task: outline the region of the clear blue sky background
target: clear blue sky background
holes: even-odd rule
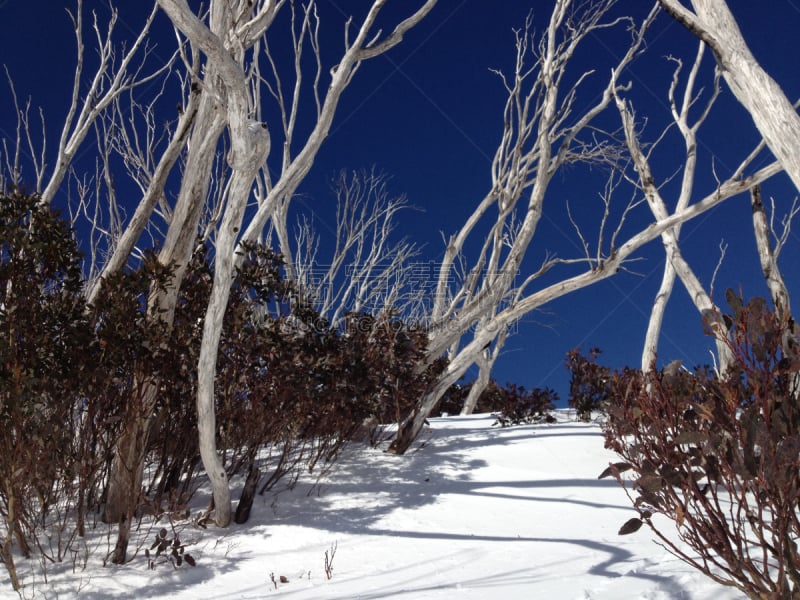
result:
[[[452,234],[488,188],[491,161],[502,127],[503,89],[490,68],[511,68],[514,56],[512,28],[519,28],[531,9],[537,29],[545,27],[552,2],[539,0],[441,0],[430,17],[395,50],[364,65],[343,100],[330,137],[304,187],[296,209],[312,215],[323,236],[333,228],[333,200],[326,183],[337,170],[377,167],[392,176],[392,189],[425,212],[410,212],[401,219],[400,232],[412,240],[425,245],[423,261],[437,261],[444,249],[440,232]],[[565,397],[569,378],[562,364],[566,351],[577,346],[602,348],[601,362],[610,366],[637,365],[651,304],[660,281],[664,259],[658,241],[640,253],[641,261],[631,266],[638,274],[624,274],[555,302],[523,320],[498,363],[494,378],[533,387],[551,387]],[[5,26],[0,42],[0,59],[7,66],[21,97],[31,96],[33,106],[42,106],[47,118],[51,150],[68,102],[75,64],[74,39],[64,8],[74,4],[39,0],[0,0],[0,18]],[[682,228],[683,253],[707,286],[718,259],[720,241],[728,242],[727,256],[717,276],[716,297],[721,300],[725,287],[741,288],[746,297],[767,294],[758,267],[747,196],[741,196]],[[793,101],[800,97],[800,47],[796,42],[800,24],[800,2],[793,0],[729,0],[752,51]],[[695,40],[663,13],[649,35],[649,47],[630,70],[631,98],[640,117],[648,117],[645,139],[654,139],[668,117],[666,98],[672,67],[665,56],[694,57]],[[578,255],[577,241],[566,217],[565,202],[589,221],[600,209],[598,197],[604,174],[574,166],[558,177],[545,204],[545,218],[522,271],[536,270],[547,249],[565,257]],[[700,134],[701,175],[697,190],[704,195],[714,188],[711,164],[724,177],[758,140],[753,125],[723,83],[723,93],[713,116]],[[709,362],[710,341],[703,336],[699,316],[678,282],[667,314],[659,357],[664,362],[679,358],[689,365]],[[576,72],[591,68],[605,74],[627,39],[621,29],[615,33],[590,39],[576,61]],[[800,300],[799,224],[783,254],[781,265],[798,304]],[[346,13],[363,11],[367,3],[361,0],[319,1],[324,26]],[[784,212],[797,193],[782,175],[764,185],[764,197],[773,197]],[[136,2],[122,2],[120,12],[119,36],[129,35],[143,19],[144,9]],[[0,86],[0,135],[14,137],[14,114],[7,86]],[[658,168],[662,177],[681,167],[679,144],[662,152]],[[618,10],[641,17],[649,7],[649,1],[622,0]],[[155,56],[173,43],[162,14],[157,28],[165,43]],[[109,12],[105,1],[86,2],[104,20]],[[578,100],[588,104],[597,90],[589,84]],[[645,206],[630,227],[650,220]],[[603,122],[616,126],[619,117],[611,111]],[[387,18],[395,7],[411,2],[389,1]],[[331,43],[340,44],[341,36],[332,26]],[[711,63],[709,54],[705,74],[708,88]],[[755,166],[763,166],[770,158],[765,154]]]

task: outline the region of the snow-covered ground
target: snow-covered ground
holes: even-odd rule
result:
[[[294,489],[257,497],[249,523],[226,530],[200,529],[177,522],[181,538],[198,563],[196,567],[161,564],[151,571],[142,552],[124,567],[101,567],[96,561],[108,550],[109,538],[95,539],[98,549],[85,571],[67,564],[50,567],[47,585],[20,560],[26,597],[58,598],[281,599],[301,600],[410,598],[416,599],[725,599],[742,597],[736,590],[721,587],[684,565],[655,543],[646,529],[622,538],[616,531],[634,514],[622,489],[613,481],[596,477],[616,456],[605,450],[598,425],[573,422],[567,413],[559,413],[559,423],[507,428],[492,427],[492,416],[436,418],[407,456],[398,457],[375,450],[347,451],[337,466],[318,483],[301,480]],[[13,597],[6,575],[0,574],[0,597]],[[326,553],[333,554],[331,579],[325,573]]]

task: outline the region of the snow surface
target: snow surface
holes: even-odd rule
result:
[[[323,479],[301,479],[293,489],[257,496],[250,522],[225,530],[196,528],[188,522],[174,524],[198,566],[174,568],[167,563],[150,570],[142,551],[125,567],[100,566],[102,555],[113,547],[113,535],[93,539],[96,549],[85,570],[67,563],[49,566],[47,583],[32,573],[36,561],[18,563],[26,597],[59,598],[277,599],[308,600],[408,598],[413,599],[723,599],[743,597],[735,589],[722,587],[696,573],[656,544],[646,528],[626,537],[617,535],[618,528],[634,514],[622,489],[612,479],[597,480],[598,474],[618,457],[604,449],[599,425],[575,422],[566,411],[558,413],[558,423],[506,428],[493,427],[494,418],[488,415],[432,419],[429,428],[406,456],[394,456],[375,449],[352,448]],[[0,577],[0,597],[14,597],[5,572]],[[334,550],[330,580],[325,575],[325,553]],[[150,541],[162,522],[146,535]]]

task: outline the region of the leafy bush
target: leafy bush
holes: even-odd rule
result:
[[[145,500],[154,514],[183,511],[194,491],[200,462],[196,436],[197,424],[194,399],[197,387],[196,368],[199,356],[203,320],[213,278],[206,249],[201,246],[193,255],[186,271],[178,296],[171,328],[147,327],[163,335],[156,346],[158,367],[148,371],[159,375],[159,393],[153,410],[152,425],[148,442],[149,455],[152,461],[146,470],[148,477],[144,484]],[[141,310],[136,318],[144,317]],[[145,318],[143,325],[148,326]]]
[[[508,384],[505,390],[503,403],[496,412],[497,424],[503,427],[544,422],[553,423],[556,419],[548,412],[554,409],[558,400],[558,394],[552,390],[536,388],[528,392],[524,387]]]
[[[792,319],[778,319],[760,297],[745,303],[731,291],[727,293],[733,314],[724,316],[732,328],[729,343],[735,357],[736,367],[721,380],[702,370],[694,374],[680,372],[646,377],[637,371],[627,371],[612,378],[614,400],[605,427],[606,446],[619,454],[624,461],[610,466],[602,476],[611,475],[623,484],[621,473],[628,470],[633,474],[632,489],[626,490],[640,516],[626,522],[620,533],[632,533],[645,523],[669,551],[720,584],[736,587],[751,598],[796,598],[800,592],[800,555],[797,544],[800,533],[800,409],[798,391],[800,356]],[[661,515],[673,523],[679,542],[662,529],[664,523],[654,516]]]
[[[69,224],[36,197],[13,189],[0,199],[0,418],[3,422],[0,438],[0,513],[5,522],[7,534],[0,551],[14,587],[18,586],[11,549],[12,539],[25,557],[35,549],[41,561],[62,561],[76,538],[84,536],[90,516],[103,504],[114,447],[124,417],[136,411],[141,394],[137,373],[158,374],[164,401],[176,389],[175,364],[169,344],[169,331],[147,318],[144,309],[150,290],[165,284],[170,271],[147,257],[138,268],[107,277],[93,306],[87,306],[83,294],[82,259]]]
[[[601,352],[598,348],[591,348],[588,358],[581,354],[579,349],[574,349],[568,352],[565,365],[571,375],[568,402],[569,406],[575,409],[579,420],[590,421],[593,412],[605,412],[608,403],[610,370],[606,367],[597,364],[596,360]]]
[[[341,330],[334,329],[305,300],[302,292],[281,278],[282,257],[267,249],[252,247],[243,262],[228,310],[220,353],[218,384],[218,419],[222,433],[221,446],[232,450],[231,473],[244,469],[254,474],[254,460],[262,448],[272,457],[270,472],[260,489],[262,493],[288,474],[297,474],[299,465],[311,471],[318,463],[331,464],[345,442],[363,430],[364,421],[384,422],[405,416],[428,384],[431,369],[417,373],[419,363],[423,360],[427,339],[423,331],[416,330],[388,314],[349,313]]]
[[[504,387],[497,384],[492,378],[479,397],[474,410],[477,413],[495,413],[498,419],[496,423],[505,426],[548,421],[553,418],[548,412],[554,409],[558,401],[558,394],[552,390],[536,388],[532,390],[526,390],[524,386],[508,383]],[[439,404],[439,414],[458,414],[461,410],[473,384],[475,384],[471,382],[464,385],[456,384],[447,390]]]
[[[34,197],[12,190],[0,199],[0,422],[0,513],[6,534],[0,541],[0,556],[16,590],[20,585],[14,566],[12,544],[26,557],[36,551],[41,560],[60,561],[108,501],[116,443],[130,422],[142,424],[135,432],[147,464],[123,513],[137,518],[165,513],[183,516],[196,486],[199,464],[194,403],[202,323],[214,275],[206,247],[200,246],[187,267],[169,327],[160,308],[149,306],[150,296],[170,283],[175,270],[149,254],[135,266],[106,277],[92,306],[83,297],[82,259],[69,224]],[[263,469],[267,474],[262,491],[284,478],[334,461],[344,443],[361,431],[366,419],[403,419],[442,364],[421,369],[427,336],[391,314],[351,314],[341,329],[332,328],[284,277],[282,257],[263,246],[250,246],[238,270],[224,323],[216,383],[219,444],[229,474],[247,472],[249,493],[256,489]],[[160,536],[158,548],[166,543],[181,556],[181,543]],[[248,499],[241,499],[237,520],[249,514]],[[154,401],[144,389],[158,390]],[[119,552],[122,563],[127,537]]]
[[[91,329],[85,316],[82,296],[81,259],[69,228],[52,210],[40,204],[37,197],[13,189],[0,199],[0,515],[4,521],[6,535],[0,546],[0,557],[8,570],[14,590],[20,588],[10,547],[14,538],[23,555],[28,556],[38,540],[38,530],[50,524],[51,508],[64,498],[74,507],[77,494],[75,478],[84,483],[92,477],[87,471],[90,464],[82,462],[81,447],[74,435],[87,421],[87,412],[79,400],[85,394],[84,377],[88,366],[77,349],[90,347]],[[72,534],[56,527],[62,534],[46,546],[55,553],[54,560],[60,560]]]

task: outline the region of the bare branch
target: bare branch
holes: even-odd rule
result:
[[[717,277],[719,271],[724,261],[728,247],[727,243],[722,240],[719,245],[720,255],[714,270],[712,274],[711,281],[709,287],[709,296],[712,297],[714,296],[714,290]]]
[[[83,27],[83,13],[82,0],[78,0],[78,6],[74,15],[70,14],[74,26],[78,50],[78,62],[74,79],[71,103],[59,141],[57,156],[54,169],[42,194],[42,202],[51,203],[73,159],[97,117],[120,95],[135,87],[156,79],[171,68],[174,57],[148,75],[141,75],[142,65],[131,71],[132,60],[142,52],[142,64],[149,53],[146,40],[157,11],[155,3],[140,32],[128,50],[122,55],[117,64],[115,47],[112,38],[118,15],[116,9],[112,9],[112,14],[105,33],[101,32],[96,16],[93,26],[100,56],[100,62],[82,101],[80,95],[84,62]]]
[[[373,170],[349,174],[342,172],[334,183],[337,200],[337,213],[334,251],[326,262],[320,262],[318,257],[319,235],[307,220],[302,221],[295,236],[296,258],[294,271],[301,286],[310,293],[318,312],[335,326],[342,321],[349,311],[365,311],[375,314],[384,311],[392,311],[404,316],[420,314],[419,304],[422,300],[423,282],[415,281],[415,267],[413,260],[418,254],[417,247],[403,239],[392,242],[396,216],[399,212],[411,208],[404,196],[390,197],[387,187],[387,177]]]
[[[751,116],[756,127],[773,153],[781,163],[797,189],[800,190],[800,117],[779,86],[764,70],[752,55],[731,12],[724,0],[692,0],[693,13],[678,0],[658,0],[664,9],[696,36],[711,47],[721,70],[722,75],[738,100]]]

